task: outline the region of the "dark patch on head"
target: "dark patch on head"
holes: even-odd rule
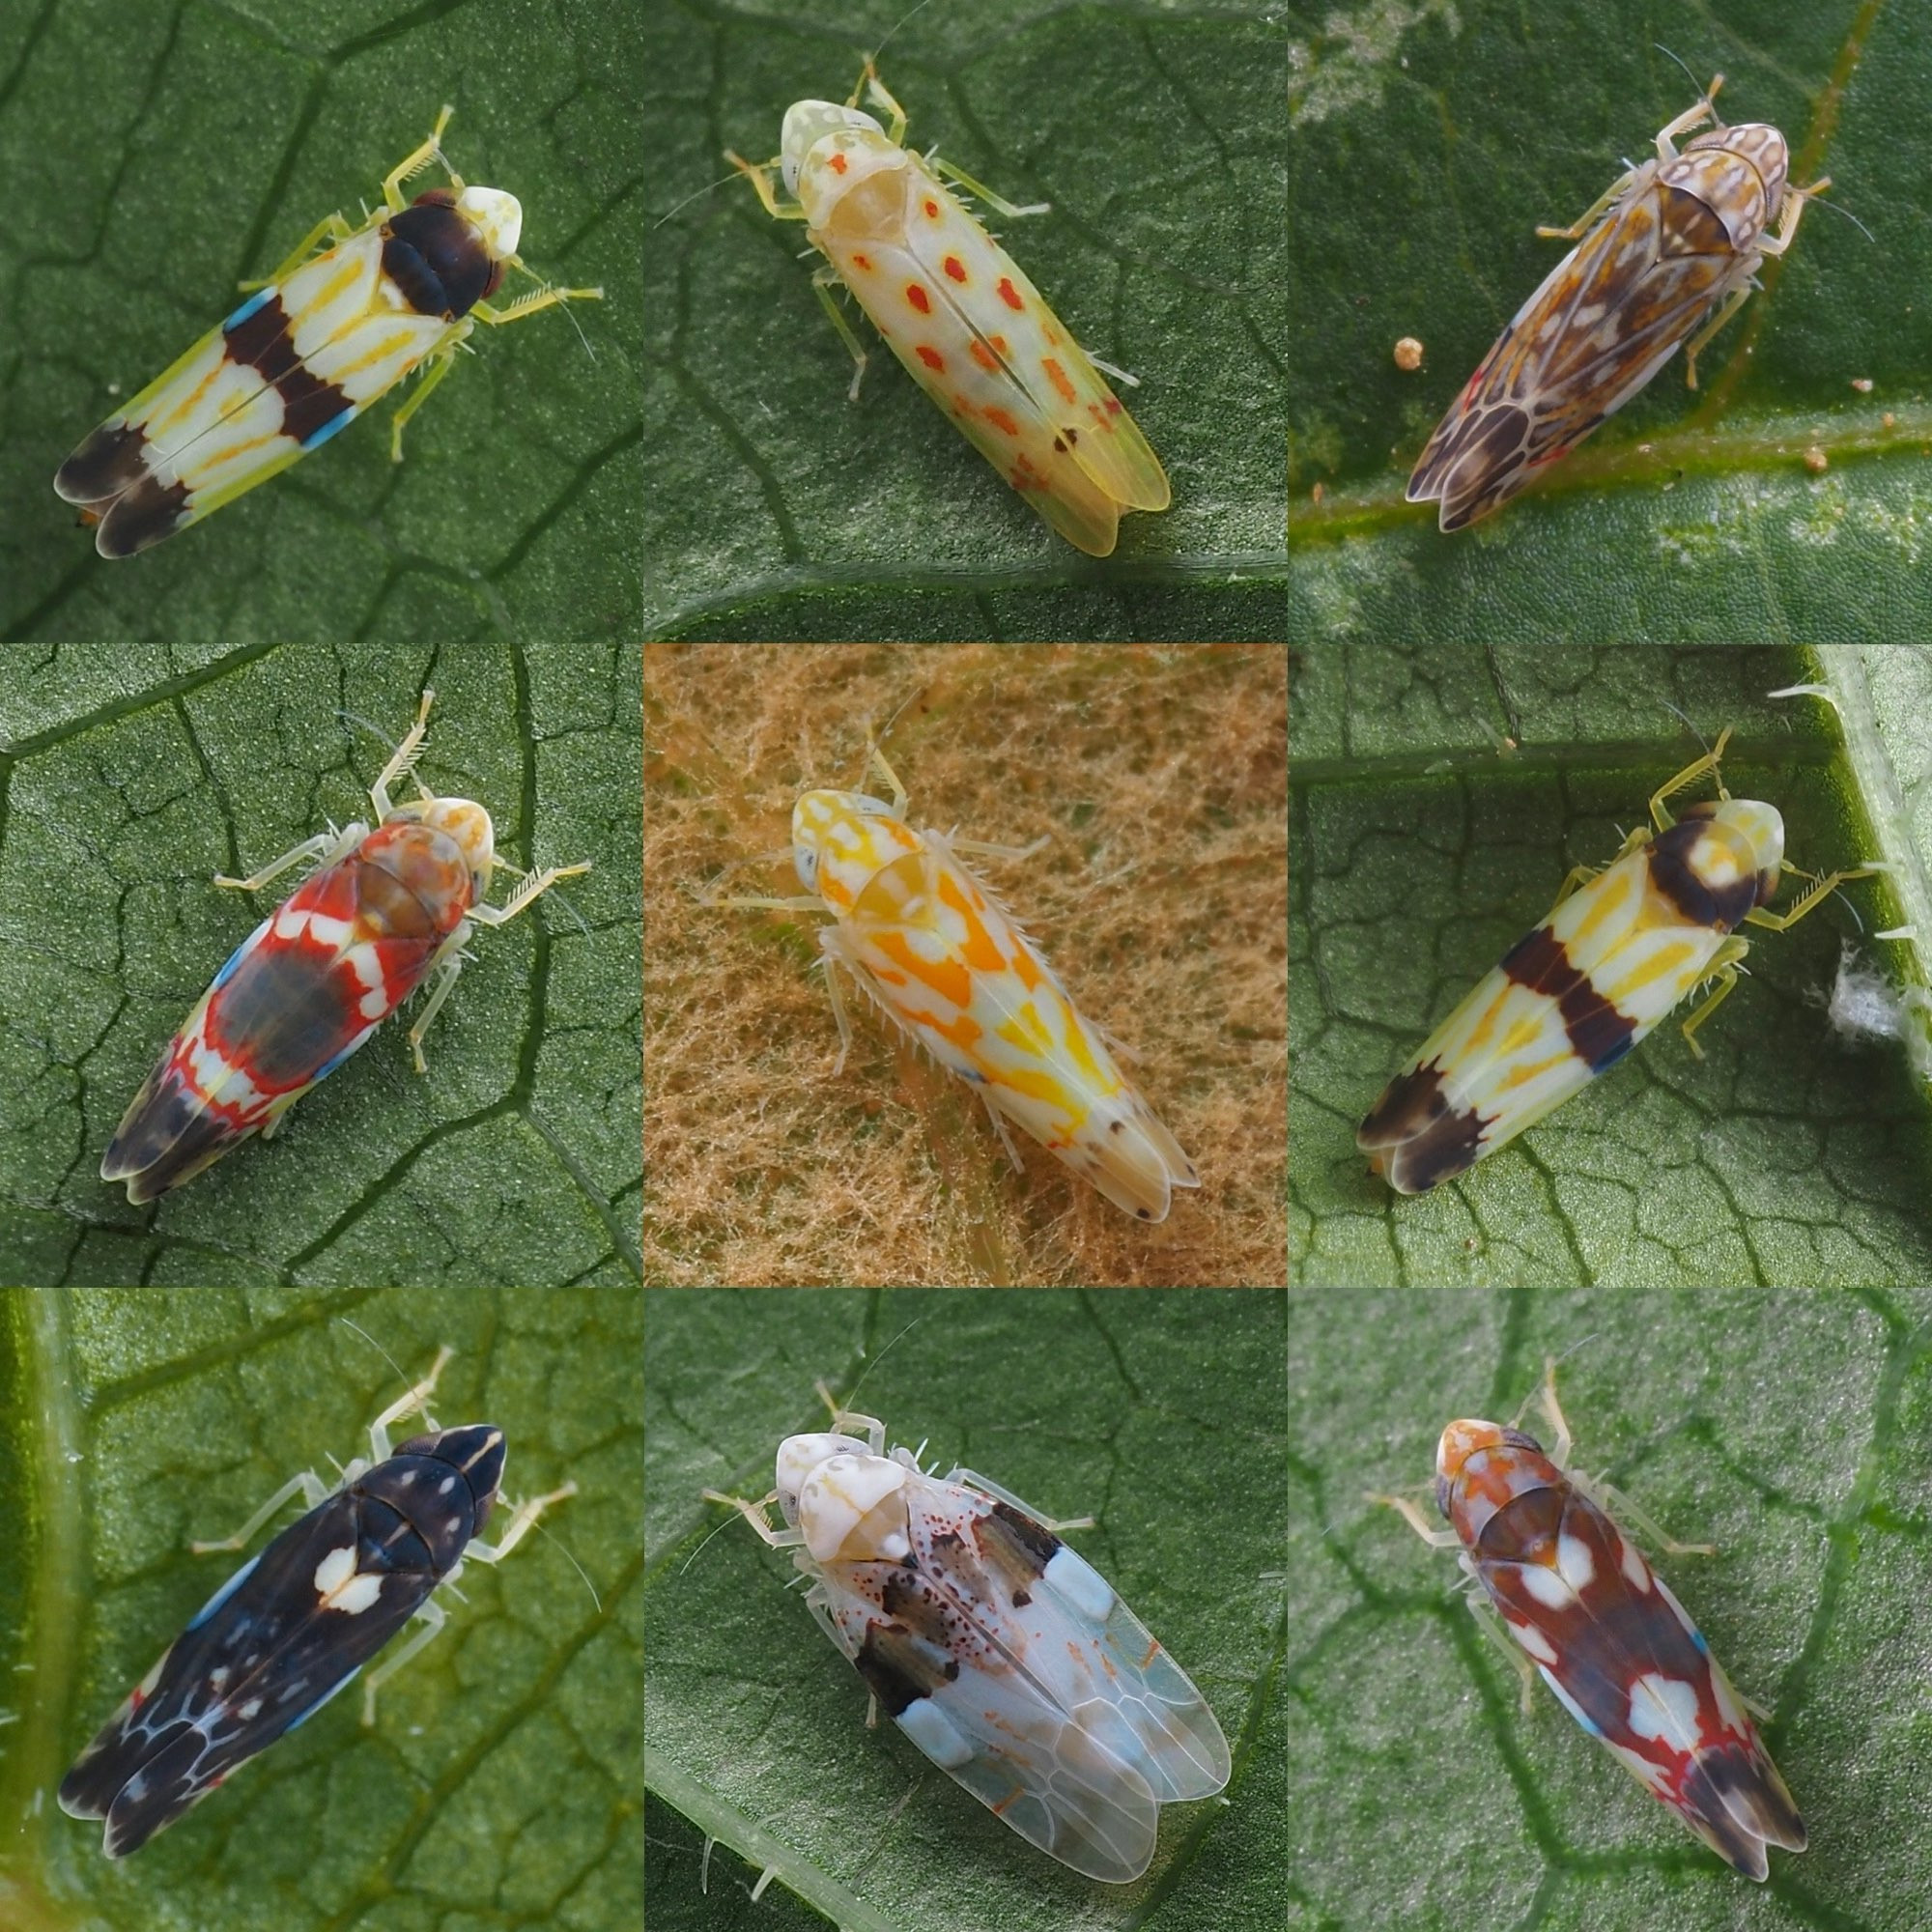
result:
[[[1701,811],[1692,810],[1655,838],[1647,848],[1650,882],[1689,923],[1727,935],[1758,902],[1763,874],[1756,872],[1742,875],[1716,889],[1699,877],[1691,862],[1692,853],[1705,833],[1705,822],[1717,808],[1709,806]]]
[[[1534,1561],[1553,1550],[1562,1523],[1564,1506],[1562,1494],[1557,1489],[1542,1484],[1517,1494],[1489,1520],[1478,1538],[1478,1553],[1485,1559],[1505,1562]]]
[[[1616,1009],[1570,960],[1565,948],[1545,925],[1528,933],[1501,961],[1501,969],[1510,979],[1557,1002],[1572,1048],[1596,1074],[1626,1055],[1634,1041],[1636,1024]]]
[[[391,219],[384,228],[382,265],[416,313],[456,322],[496,289],[502,268],[491,259],[473,223],[457,210],[446,190],[430,190]]]
[[[1471,1109],[1451,1109],[1438,1065],[1434,1064],[1406,1072],[1392,1081],[1356,1133],[1360,1151],[1377,1156],[1389,1184],[1403,1194],[1419,1194],[1472,1167],[1481,1151],[1485,1120]]]

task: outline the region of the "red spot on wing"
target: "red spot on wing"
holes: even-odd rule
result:
[[[1014,417],[1006,410],[995,407],[987,407],[983,412],[985,418],[1006,435],[1016,437],[1020,434],[1020,427]]]
[[[1049,486],[1047,480],[1027,456],[1023,455],[1016,459],[1009,480],[1016,491],[1024,492],[1030,489],[1046,490]]]
[[[923,210],[928,218],[937,218],[940,213],[940,207],[935,199],[928,197],[923,202]]]
[[[1009,277],[1003,277],[997,285],[997,292],[1004,302],[1010,308],[1016,311],[1022,310],[1024,305],[1022,298],[1014,287]]]
[[[862,270],[869,270],[872,266],[870,258],[863,253],[855,252],[851,258],[853,265]]]
[[[917,353],[923,362],[928,367],[936,371],[943,371],[945,367],[944,355],[937,350],[926,345],[918,345]]]
[[[1075,401],[1076,393],[1073,384],[1057,358],[1047,357],[1042,360],[1042,368],[1058,393],[1069,404]]]
[[[943,269],[949,277],[958,283],[964,284],[968,278],[966,268],[961,260],[955,255],[948,255],[943,262]]]
[[[988,335],[987,340],[1000,357],[1008,357],[1009,354],[1009,346],[1007,340],[1002,334],[995,333]]]
[[[841,154],[836,152],[828,157],[828,164],[833,171],[841,176],[847,172],[847,164],[846,157]]]
[[[987,343],[977,337],[970,343],[970,351],[976,362],[989,373],[997,373],[1002,366],[998,356]]]
[[[918,283],[909,283],[906,289],[906,298],[911,306],[923,315],[929,315],[931,311],[930,298],[923,286]]]

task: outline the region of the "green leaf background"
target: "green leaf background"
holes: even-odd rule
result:
[[[337,1932],[537,1925],[585,1932],[638,1924],[639,1916],[639,1291],[411,1291],[314,1295],[287,1291],[7,1293],[0,1300],[0,1493],[10,1525],[10,1561],[0,1573],[0,1657],[10,1721],[0,1732],[0,1918],[27,1932],[84,1925],[98,1932]],[[189,1541],[224,1537],[293,1472],[368,1452],[368,1425],[405,1383],[338,1316],[352,1320],[413,1378],[445,1344],[454,1350],[431,1407],[443,1424],[489,1419],[506,1432],[508,1492],[518,1497],[575,1481],[579,1488],[500,1568],[468,1568],[441,1634],[382,1691],[375,1730],[361,1729],[359,1692],[340,1696],[128,1861],[102,1858],[99,1826],[61,1815],[52,1789],[76,1753],[241,1559],[189,1553]]]
[[[90,1285],[617,1284],[637,1279],[640,1173],[639,915],[639,656],[637,645],[264,646],[14,647],[0,699],[0,935],[11,958],[0,1033],[0,1284]],[[438,693],[420,774],[432,789],[474,797],[493,812],[498,849],[520,867],[594,862],[505,929],[477,932],[470,963],[426,1038],[427,1076],[413,1073],[401,1023],[390,1024],[296,1107],[272,1142],[249,1141],[185,1187],[139,1209],[98,1175],[101,1151],[156,1058],[231,951],[293,887],[285,880],[247,895],[213,887],[213,873],[244,874],[321,828],[368,814],[367,787],[389,753],[344,712],[400,738],[426,685]]]
[[[0,639],[614,639],[634,635],[640,595],[635,534],[639,472],[638,195],[641,80],[632,0],[489,0],[412,8],[392,0],[186,0],[175,8],[76,0],[0,10],[0,177],[8,195],[0,271]],[[526,210],[522,255],[540,277],[606,290],[607,299],[490,330],[407,430],[403,464],[389,460],[390,398],[316,455],[149,554],[103,561],[50,485],[61,460],[116,404],[136,392],[233,307],[237,281],[267,273],[331,209],[356,219],[387,172],[427,134],[444,101],[455,106],[444,148],[465,179],[513,190]]]
[[[1291,689],[1291,1281],[1312,1286],[1389,1284],[1885,1286],[1925,1282],[1932,1269],[1926,1204],[1932,1147],[1924,1092],[1905,1043],[1846,1038],[1824,1010],[1847,944],[1900,995],[1925,986],[1922,946],[1871,938],[1926,905],[1927,660],[1918,651],[1545,647],[1319,650]],[[1789,860],[1821,872],[1883,857],[1890,877],[1852,884],[1788,934],[1755,933],[1745,978],[1698,1037],[1707,1058],[1693,1059],[1673,1021],[1513,1145],[1426,1196],[1402,1200],[1366,1170],[1353,1132],[1389,1078],[1486,971],[1547,913],[1572,865],[1605,863],[1657,787],[1700,753],[1672,704],[1710,740],[1736,725],[1723,775],[1734,796],[1764,798],[1784,813]],[[1822,678],[1841,697],[1846,723],[1817,697],[1768,699],[1767,692]]]
[[[1293,638],[1496,642],[1553,639],[1874,642],[1925,634],[1932,608],[1925,558],[1932,425],[1932,230],[1923,217],[1932,166],[1932,95],[1920,10],[1861,0],[1785,0],[1688,10],[1657,0],[1549,0],[1526,11],[1504,0],[1348,0],[1339,7],[1291,6],[1289,358]],[[1432,506],[1406,506],[1402,489],[1427,436],[1508,320],[1562,254],[1535,226],[1574,221],[1719,69],[1726,119],[1771,121],[1790,138],[1800,184],[1830,174],[1831,195],[1872,232],[1812,206],[1787,259],[1700,358],[1700,393],[1687,392],[1681,356],[1541,486],[1473,532],[1442,537]],[[1398,372],[1391,350],[1406,335],[1426,343],[1422,371]],[[1814,476],[1802,458],[1815,444],[1831,467]],[[1698,78],[1690,81],[1654,43],[1677,54]]]
[[[1911,1932],[1932,1918],[1932,1866],[1925,1858],[1924,1768],[1932,1743],[1932,1644],[1923,1606],[1932,1595],[1932,1297],[1919,1287],[1888,1292],[1377,1290],[1294,1302],[1290,1380],[1292,1648],[1286,1674],[1293,1932]],[[1741,1691],[1770,1708],[1766,1738],[1810,1829],[1804,1855],[1772,1851],[1770,1884],[1760,1889],[1724,1868],[1540,1688],[1524,1716],[1515,1668],[1482,1635],[1453,1588],[1457,1568],[1364,1492],[1404,1492],[1425,1506],[1438,1431],[1457,1415],[1508,1420],[1538,1387],[1546,1355],[1567,1353],[1558,1384],[1581,1469],[1606,1476],[1677,1540],[1716,1545],[1714,1557],[1665,1555],[1638,1534]]]
[[[1097,1293],[648,1291],[646,1365],[647,1786],[679,1814],[653,1833],[648,1883],[653,1932],[763,1922],[744,1901],[756,1869],[776,1873],[766,1899],[780,1927],[822,1922],[783,1889],[803,1895],[841,1928],[974,1931],[1149,1925],[1226,1931],[1280,1924],[1284,1777],[1277,1671],[1290,1636],[1283,1615],[1285,1296],[1239,1290]],[[784,1585],[791,1565],[699,1494],[707,1487],[753,1497],[768,1489],[778,1440],[825,1421],[811,1388],[820,1378],[929,1459],[980,1468],[1051,1515],[1094,1514],[1099,1527],[1069,1535],[1191,1673],[1216,1710],[1236,1753],[1227,1801],[1170,1809],[1149,1877],[1123,1889],[1095,1885],[1044,1859],[933,1768],[887,1723],[867,1733],[864,1687]],[[704,1874],[703,1836],[720,1841]]]
[[[801,98],[845,99],[862,64],[907,11],[901,0],[821,0],[808,10],[668,0],[646,28],[656,91],[646,123],[654,226],[647,253],[648,631],[688,639],[1279,639],[1284,612],[1280,429],[1283,422],[1282,38],[1275,7],[1251,0],[1190,8],[988,0],[915,10],[883,49],[881,72],[911,117],[909,141],[941,154],[1013,201],[1051,201],[1051,215],[994,224],[1083,344],[1144,380],[1129,401],[1174,483],[1173,510],[1128,517],[1112,559],[1088,560],[1055,536],[1008,490],[877,343],[859,405],[844,400],[852,364],[813,298],[800,226],[771,222],[721,157],[727,146],[757,161],[774,155],[785,107]]]

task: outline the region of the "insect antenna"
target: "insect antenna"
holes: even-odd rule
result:
[[[672,205],[652,226],[652,232],[664,225],[684,208],[715,191],[719,186],[726,185],[738,178],[738,170],[734,169],[732,174],[721,178],[694,191]]]
[[[1718,115],[1713,100],[1722,82],[1722,74],[1716,76],[1707,90],[1689,67],[1675,52],[1660,43],[1653,43],[1655,50],[1665,55],[1683,71],[1693,87],[1697,89],[1701,98],[1712,103],[1712,116],[1714,125],[1719,128],[1725,125]]]
[[[587,1572],[562,1540],[554,1537],[545,1527],[540,1519],[533,1519],[530,1526],[555,1543],[584,1582],[597,1611],[601,1614],[602,1608],[601,1599]]]
[[[916,4],[903,14],[870,51],[867,61],[875,63],[886,45],[895,38],[903,27],[929,4],[932,0],[918,0]]]
[[[1822,197],[1822,187],[1828,184],[1815,184],[1809,188],[1792,190],[1846,218],[1870,242],[1876,243],[1876,239],[1862,221],[1848,209]]]
[[[412,1379],[384,1348],[356,1323],[345,1317],[337,1316],[333,1320],[357,1334],[386,1361],[406,1387],[412,1385]]]

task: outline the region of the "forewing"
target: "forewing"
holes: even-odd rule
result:
[[[1048,1697],[1145,1778],[1158,1803],[1172,1803],[1212,1795],[1227,1784],[1231,1755],[1217,1720],[1197,1688],[1103,1577],[1086,1560],[1011,1499],[923,1478],[907,1487],[917,1548],[925,1526],[923,1564],[950,1593],[960,1616],[980,1626],[985,1641],[1006,1651]]]
[[[1126,1883],[1146,1870],[1155,1842],[1157,1806],[1149,1783],[1069,1713],[1057,1705],[1005,1648],[986,1640],[983,1630],[959,1620],[957,1605],[929,1574],[895,1564],[829,1565],[808,1598],[824,1626],[854,1663],[875,1698],[921,1751],[1035,1846],[1083,1874],[1107,1883]]]
[[[77,1760],[59,1788],[59,1804],[71,1816],[104,1818],[107,1856],[127,1857],[170,1824],[242,1764],[319,1709],[399,1630],[435,1585],[429,1573],[389,1572],[374,1601],[355,1612],[322,1608],[316,1574],[326,1557],[359,1545],[359,1506],[352,1492],[338,1492],[282,1532],[221,1587]]]
[[[1410,501],[1440,500],[1442,528],[1453,531],[1485,517],[1526,486],[1541,468],[1561,458],[1647,384],[1742,273],[1741,258],[1692,254],[1659,258],[1661,211],[1655,162],[1638,169],[1618,204],[1552,270],[1518,312],[1436,429],[1415,466],[1406,494]]]
[[[1589,1497],[1566,1484],[1562,1501],[1558,1566],[1485,1567],[1484,1579],[1520,1632],[1525,1622],[1542,1634],[1554,1658],[1547,1661],[1532,1647],[1541,1673],[1574,1717],[1731,1865],[1756,1879],[1766,1877],[1766,1840],[1803,1850],[1806,1836],[1792,1799],[1724,1675],[1689,1616],[1633,1546]]]
[[[855,903],[848,931],[821,944],[849,964],[882,1009],[928,1048],[943,1065],[979,1088],[988,1101],[1122,1209],[1150,1222],[1166,1218],[1172,1188],[1199,1185],[1192,1163],[1069,998],[1058,977],[992,893],[952,852],[946,837],[928,827],[921,835],[923,850],[901,858]],[[901,910],[910,902],[923,908],[921,923],[912,923]]]

